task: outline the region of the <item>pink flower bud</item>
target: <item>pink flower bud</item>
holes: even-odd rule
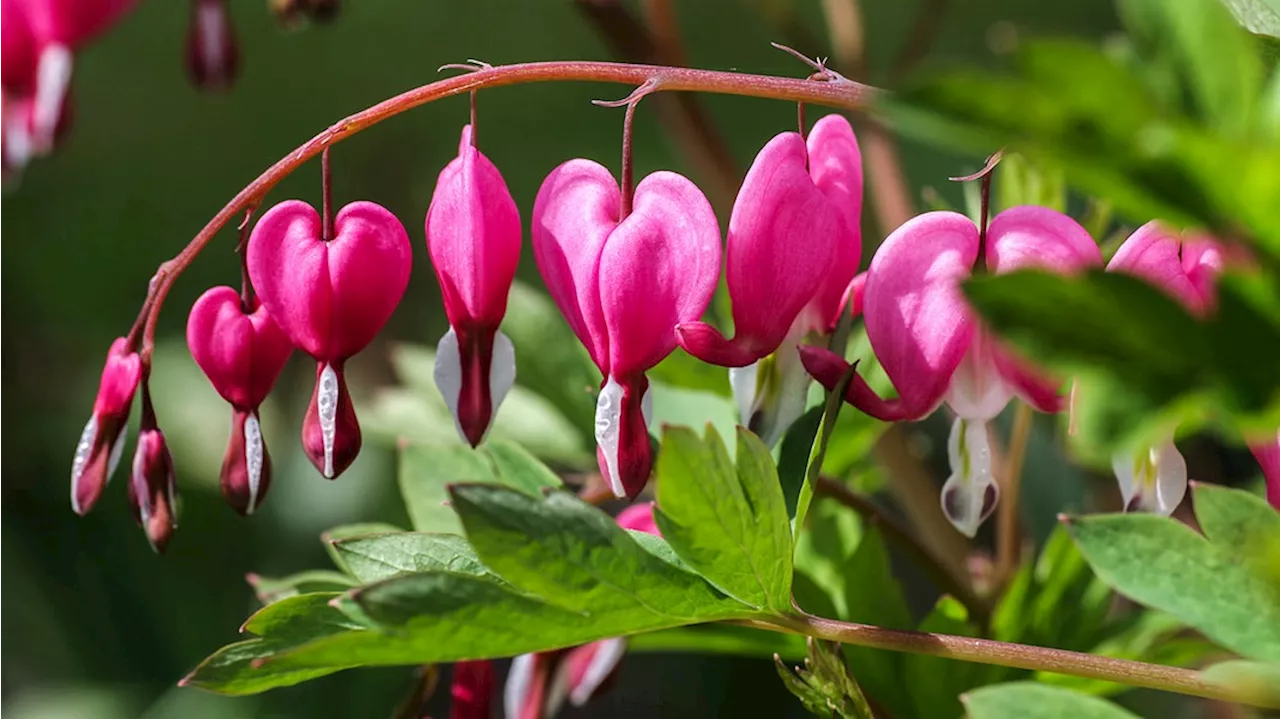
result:
[[[344,361],[365,347],[388,320],[408,286],[412,248],[404,228],[390,212],[371,202],[348,203],[336,216],[331,240],[322,237],[321,218],[311,206],[301,201],[285,201],[266,212],[253,229],[247,248],[247,271],[264,307],[294,345],[307,352],[317,361],[317,384],[303,424],[303,443],[312,462],[328,478],[334,478],[353,461],[360,447],[359,428],[342,373]]]
[[[635,497],[646,485],[653,461],[647,430],[647,380],[644,374],[676,348],[675,325],[700,318],[715,289],[720,259],[719,230],[715,215],[702,193],[687,179],[671,172],[657,172],[643,179],[635,189],[632,213],[620,220],[622,193],[609,171],[595,162],[571,159],[553,170],[540,187],[533,212],[532,235],[535,258],[550,294],[604,376],[595,419],[601,469],[616,495]]]
[[[74,512],[85,515],[98,500],[120,458],[123,449],[124,433],[133,399],[141,378],[141,360],[137,353],[130,349],[126,338],[118,338],[113,343],[106,360],[92,414],[82,433],[75,452],[71,474],[71,501]]]
[[[828,115],[816,123],[807,141],[795,132],[780,133],[760,151],[743,181],[730,218],[727,243],[726,280],[733,303],[734,338],[728,341],[714,328],[702,322],[682,323],[677,329],[681,345],[691,354],[707,362],[730,367],[746,366],[778,350],[798,321],[800,336],[810,329],[828,332],[833,329],[850,283],[858,268],[861,249],[860,219],[862,187],[861,155],[851,127],[841,115]]]
[[[434,377],[455,419],[461,436],[473,446],[480,444],[500,404],[515,379],[514,346],[499,329],[521,250],[521,230],[518,210],[498,169],[471,143],[471,128],[468,124],[462,131],[458,157],[449,163],[440,174],[425,221],[427,244],[441,289],[450,329],[438,346]]]
[[[451,692],[450,719],[490,719],[495,680],[493,663],[488,660],[458,662],[454,664]]]
[[[193,83],[202,88],[216,90],[230,88],[238,73],[239,53],[227,0],[192,0],[191,19],[187,39],[186,54],[187,68]]]
[[[128,499],[135,519],[143,529],[152,548],[159,553],[163,553],[177,525],[177,509],[173,465],[163,433],[153,422],[146,422],[144,410],[144,425],[140,431],[128,487]]]
[[[1269,503],[1280,512],[1280,430],[1277,430],[1273,439],[1269,437],[1259,441],[1252,441],[1249,445],[1263,473],[1266,485],[1266,495]]]

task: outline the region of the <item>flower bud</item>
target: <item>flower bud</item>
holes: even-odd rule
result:
[[[358,455],[361,445],[361,433],[346,384],[342,367],[323,363],[317,366],[317,382],[303,422],[302,437],[304,449],[308,457],[325,478],[333,479],[347,469]]]
[[[228,504],[243,516],[251,515],[259,507],[269,488],[271,479],[271,460],[262,434],[257,412],[237,409],[233,413],[231,432],[220,475],[221,490]]]
[[[152,548],[158,553],[163,553],[177,525],[177,511],[173,464],[163,432],[158,428],[148,389],[144,382],[142,390],[142,419],[128,487],[128,499],[135,519],[143,529]]]
[[[86,514],[98,500],[120,458],[123,449],[124,433],[133,399],[141,378],[141,358],[130,347],[126,338],[118,338],[113,343],[106,360],[92,414],[82,433],[75,452],[71,474],[71,499],[73,510],[80,515]]]
[[[238,72],[239,53],[227,0],[193,0],[186,50],[187,69],[193,82],[203,89],[219,90],[230,88]]]

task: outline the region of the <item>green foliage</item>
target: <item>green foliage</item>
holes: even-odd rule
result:
[[[985,687],[967,694],[963,699],[967,715],[971,719],[1137,719],[1136,715],[1105,701],[1060,688],[1051,687],[1029,682],[1015,682]]]
[[[1203,675],[1205,679],[1228,688],[1260,706],[1280,706],[1280,663],[1265,663],[1237,660],[1232,660],[1212,665],[1204,670]]]
[[[281,577],[266,577],[252,573],[247,575],[246,579],[251,586],[260,602],[266,605],[297,595],[320,592],[341,592],[354,586],[358,583],[346,574],[327,570],[309,570]]]
[[[666,427],[658,465],[656,521],[663,535],[682,559],[724,592],[751,606],[782,611],[790,608],[791,532],[782,491],[769,451],[751,432],[738,428],[736,466],[731,462],[720,436],[709,425],[704,441],[688,428]]]
[[[705,624],[664,630],[635,635],[629,640],[628,651],[643,652],[688,652],[710,654],[719,654],[757,658],[777,655],[787,660],[798,661],[806,655],[806,645],[804,637],[793,634],[762,630],[728,624]]]
[[[448,534],[405,532],[396,532],[352,537],[333,541],[339,565],[360,584],[368,584],[403,574],[432,570],[482,575],[490,574],[489,570],[481,563],[462,536]]]
[[[911,654],[902,657],[903,681],[909,689],[908,697],[913,707],[912,715],[921,719],[928,719],[959,716],[962,711],[959,698],[964,691],[983,682],[984,676],[990,669],[984,666],[924,655]],[[919,631],[974,637],[979,636],[978,628],[970,621],[966,608],[953,598],[944,596],[918,626]]]
[[[842,719],[872,719],[873,715],[857,683],[849,673],[836,645],[812,639],[808,640],[808,651],[803,667],[796,667],[794,673],[786,665],[781,658],[775,655],[776,668],[785,685],[811,713],[825,717],[838,717]]]
[[[1271,547],[1278,540],[1274,521],[1257,521],[1263,511],[1275,513],[1249,494],[1238,490],[1214,489],[1206,496],[1207,539],[1174,519],[1148,515],[1102,515],[1071,520],[1069,528],[1087,561],[1105,583],[1140,602],[1169,613],[1243,656],[1271,662],[1280,662],[1280,586],[1258,570],[1256,554],[1259,542]],[[1241,535],[1225,526],[1244,525],[1259,538],[1243,545],[1228,541]],[[1204,484],[1194,490],[1197,507],[1204,492]]]

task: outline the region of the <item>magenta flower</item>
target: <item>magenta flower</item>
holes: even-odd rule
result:
[[[677,327],[680,345],[697,358],[720,366],[744,367],[774,352],[791,336],[794,342],[810,330],[827,332],[834,328],[849,285],[859,266],[861,249],[860,217],[863,180],[860,151],[848,121],[840,115],[829,115],[816,122],[806,141],[796,131],[777,134],[757,155],[742,184],[730,218],[726,248],[726,280],[733,307],[734,337],[730,341],[705,322],[689,321]]]
[[[540,187],[533,212],[532,238],[536,261],[552,297],[604,377],[596,414],[596,435],[600,468],[616,495],[634,498],[646,485],[653,463],[647,427],[647,372],[676,347],[675,325],[696,320],[704,313],[714,291],[720,260],[720,234],[714,213],[702,193],[686,178],[666,171],[649,175],[636,186],[632,212],[620,220],[623,196],[609,170],[596,163],[582,159],[568,161],[553,170]]]
[[[615,675],[627,648],[626,638],[609,638],[562,651],[522,655],[513,659],[504,690],[505,716],[509,719],[549,719],[557,714],[567,700],[572,707],[582,707]],[[616,521],[621,528],[660,536],[653,515],[653,502],[631,505],[618,514]]]
[[[337,213],[331,239],[323,238],[321,216],[306,202],[292,200],[278,204],[263,215],[254,228],[248,244],[247,263],[250,277],[263,305],[292,343],[317,361],[317,383],[303,422],[302,438],[306,454],[326,478],[334,478],[349,466],[359,452],[362,437],[342,370],[347,359],[366,347],[392,314],[407,287],[411,262],[411,243],[402,225],[389,211],[371,202],[353,202]]]
[[[916,420],[927,416],[945,401],[957,415],[948,443],[952,474],[943,487],[942,506],[949,519],[963,533],[972,537],[998,501],[998,489],[992,478],[987,426],[1015,394],[1043,412],[1058,412],[1066,405],[1056,380],[1045,377],[999,344],[981,324],[961,295],[960,282],[969,277],[980,257],[989,271],[997,273],[1032,267],[1067,273],[1102,264],[1100,252],[1088,233],[1069,217],[1044,207],[1022,206],[1003,211],[990,221],[984,253],[978,228],[968,217],[952,212],[930,212],[907,221],[884,241],[870,264],[863,296],[863,308],[870,345],[900,395],[895,399],[883,400],[855,373],[844,398],[871,416],[887,421]],[[805,367],[826,388],[833,389],[848,368],[846,361],[823,348],[801,347]]]
[[[128,488],[128,500],[135,519],[142,528],[153,550],[160,554],[164,551],[177,525],[177,506],[173,464],[163,432],[158,428],[147,388],[144,383],[143,392],[141,425]]]
[[[1157,222],[1149,222],[1138,229],[1121,245],[1107,266],[1108,271],[1120,272],[1136,276],[1161,289],[1199,316],[1212,311],[1216,296],[1216,281],[1225,264],[1223,249],[1216,241],[1204,236],[1194,236],[1184,240],[1176,231]],[[1173,443],[1173,431],[1171,427],[1166,436],[1153,446],[1118,452],[1111,458],[1126,510],[1140,509],[1167,515],[1172,513],[1184,498],[1188,479],[1186,461]]]
[[[498,169],[473,145],[470,124],[462,130],[458,157],[449,163],[440,174],[425,221],[428,248],[441,289],[450,329],[438,344],[434,378],[455,419],[460,435],[474,447],[482,441],[498,408],[515,379],[514,346],[499,329],[521,250],[521,230],[518,210]]]
[[[265,496],[271,482],[271,459],[261,432],[258,408],[270,391],[293,349],[288,339],[260,304],[248,312],[239,293],[230,287],[220,286],[206,291],[193,306],[187,323],[187,341],[193,357],[218,392],[233,408],[232,429],[220,476],[221,490],[228,503],[242,515],[252,514]]]
[[[1275,433],[1274,439],[1269,438],[1265,440],[1251,441],[1249,445],[1263,473],[1266,485],[1266,496],[1271,505],[1280,511],[1280,428]]]
[[[75,451],[71,473],[71,501],[73,510],[80,515],[86,514],[99,499],[118,463],[123,449],[125,430],[134,395],[141,380],[142,368],[139,355],[129,347],[129,341],[122,337],[115,340],[109,350],[91,416],[83,430]]]
[[[34,155],[45,154],[50,150],[61,128],[65,127],[74,51],[110,26],[135,4],[135,0],[4,0],[0,7],[3,38],[2,79],[4,97],[4,154],[6,167],[21,167]]]
[[[239,53],[227,0],[191,0],[191,18],[186,43],[186,63],[188,72],[193,82],[201,88],[214,89],[225,89],[230,87],[236,76],[239,68]]]
[[[454,663],[452,673],[450,719],[488,719],[491,715],[491,707],[495,680],[492,660],[478,660]]]

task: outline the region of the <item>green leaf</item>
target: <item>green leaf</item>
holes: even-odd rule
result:
[[[532,493],[537,493],[547,488],[559,488],[564,485],[560,478],[535,457],[519,445],[509,441],[495,440],[486,442],[479,450],[491,461],[495,471],[495,478],[503,484]]]
[[[490,574],[463,537],[457,535],[434,533],[399,532],[359,536],[332,542],[344,568],[363,585],[402,574],[430,570],[438,570],[481,575]]]
[[[925,719],[959,716],[962,712],[959,698],[962,693],[979,684],[992,669],[986,666],[929,656],[912,654],[903,657],[903,681],[910,688],[909,697],[915,708],[915,716]],[[918,631],[972,637],[978,636],[978,630],[970,623],[966,608],[956,600],[944,595],[918,627]]]
[[[321,534],[321,540],[333,563],[340,569],[345,572],[347,571],[341,558],[334,547],[335,541],[352,537],[373,534],[401,532],[402,528],[387,523],[377,522],[369,522],[365,523],[354,523],[331,528]]]
[[[963,701],[969,719],[1139,719],[1136,715],[1106,701],[1067,690],[1029,682],[1014,682],[980,688],[967,694]]]
[[[1229,9],[1239,24],[1250,32],[1275,38],[1280,38],[1280,3],[1275,0],[1222,0],[1223,4]]]
[[[535,497],[505,487],[485,484],[456,484],[449,491],[470,542],[483,562],[514,586],[566,609],[602,617],[617,613],[666,621],[669,626],[743,614],[747,607],[720,594],[698,576],[679,569],[644,549],[608,515],[565,492],[551,492],[545,497]]]
[[[777,469],[786,504],[788,518],[795,519],[797,503],[806,476],[809,459],[820,429],[825,408],[820,406],[810,409],[803,415],[788,429],[781,442]]]
[[[1280,514],[1261,498],[1244,491],[1206,483],[1193,483],[1193,498],[1196,519],[1204,533],[1215,546],[1232,550],[1265,581],[1280,593]]]
[[[833,501],[820,501],[811,508],[808,520],[797,541],[794,560],[797,574],[802,573],[812,581],[816,590],[827,596],[832,609],[830,614],[820,612],[803,601],[800,592],[793,586],[793,593],[808,612],[848,621],[850,619],[845,599],[846,577],[850,560],[859,546],[863,532],[859,514]]]
[[[872,719],[873,715],[858,684],[850,674],[835,644],[811,639],[808,642],[808,653],[803,667],[796,667],[794,673],[785,665],[780,657],[775,657],[775,666],[785,686],[798,698],[808,711],[819,716],[846,719]]]
[[[296,595],[317,592],[335,592],[344,591],[357,583],[343,573],[326,570],[309,570],[281,577],[266,577],[253,573],[246,575],[246,579],[253,589],[258,598],[264,605],[273,603]]]
[[[1082,553],[1103,581],[1139,602],[1173,614],[1226,647],[1245,656],[1268,661],[1280,661],[1280,594],[1234,554],[1235,548],[1216,546],[1174,519],[1149,515],[1100,515],[1071,520],[1068,526]]]
[[[1203,672],[1203,679],[1229,688],[1239,699],[1261,706],[1280,708],[1280,664],[1233,660],[1215,664],[1206,668]]]
[[[768,449],[750,432],[739,427],[737,438],[737,465],[731,464],[723,443],[713,427],[708,426],[704,442],[690,428],[666,426],[658,463],[656,522],[676,554],[725,593],[751,606],[785,611],[790,608],[791,537],[784,499]]]
[[[628,640],[628,652],[676,652],[740,656],[758,658],[769,658],[776,654],[785,659],[792,661],[800,660],[805,656],[806,650],[804,638],[795,634],[782,633],[726,624],[709,624],[676,628],[635,635]]]
[[[421,532],[461,533],[461,525],[454,510],[446,504],[448,500],[447,485],[454,482],[491,482],[497,480],[491,465],[484,457],[469,447],[435,447],[410,444],[401,447],[398,476],[401,492],[414,529]]]
[[[1246,275],[1226,274],[1219,280],[1217,307],[1209,323],[1209,335],[1215,374],[1228,408],[1242,420],[1263,433],[1280,425],[1280,372],[1276,372],[1276,358],[1280,356],[1280,282],[1273,276],[1257,272]]]
[[[844,566],[841,574],[842,582],[838,595],[846,608],[847,621],[871,624],[891,629],[911,629],[913,622],[902,587],[891,571],[888,554],[880,531],[874,524],[865,527],[856,549]],[[904,663],[907,659],[905,655],[846,644],[844,650],[850,669],[870,694],[894,710],[895,715],[904,713],[911,702],[910,695],[914,694],[902,680]]]

